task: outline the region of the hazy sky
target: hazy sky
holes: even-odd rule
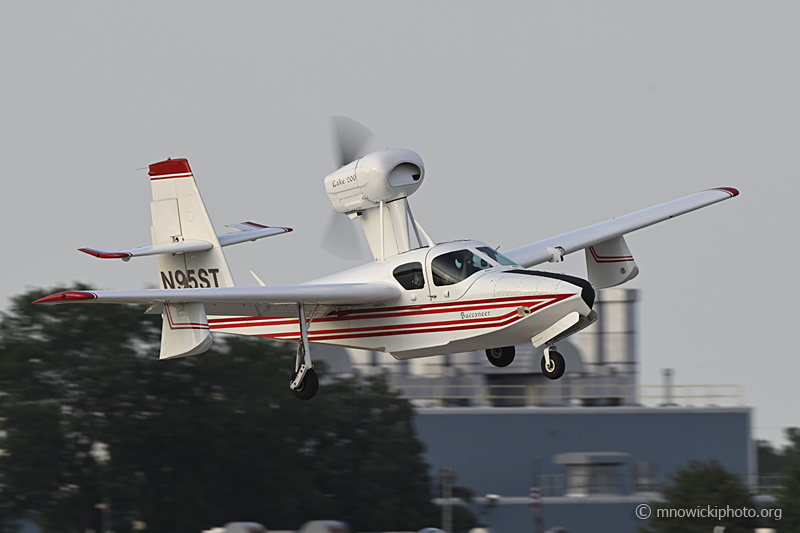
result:
[[[470,237],[507,249],[712,187],[738,187],[741,196],[627,237],[642,273],[626,286],[643,289],[640,313],[642,384],[659,384],[661,368],[674,368],[676,384],[740,384],[755,412],[755,436],[779,442],[782,428],[800,425],[796,321],[799,296],[796,237],[800,132],[800,4],[796,2],[237,2],[4,2],[0,3],[0,158],[3,175],[0,215],[6,233],[1,301],[30,288],[84,281],[101,288],[140,288],[157,282],[154,258],[105,262],[75,251],[82,246],[130,247],[150,244],[150,188],[145,166],[168,157],[188,157],[216,227],[245,220],[295,227],[294,233],[225,249],[237,282],[252,285],[251,268],[268,284],[296,283],[356,265],[327,254],[318,247],[331,208],[321,181],[333,168],[328,119],[345,114],[365,124],[376,134],[372,148],[403,147],[417,151],[426,163],[426,183],[410,200],[415,215],[436,241]],[[559,269],[585,276],[583,255],[574,253]]]

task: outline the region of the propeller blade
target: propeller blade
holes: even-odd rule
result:
[[[371,131],[363,125],[356,121],[347,117],[339,116],[332,116],[331,123],[334,141],[334,156],[339,167],[343,166],[359,158],[362,154],[361,152],[366,144],[373,135]]]
[[[362,232],[353,226],[357,223],[356,222],[334,211],[327,225],[327,230],[320,245],[325,250],[329,253],[340,258],[348,260],[366,260],[373,259],[371,255],[368,251],[368,244]]]

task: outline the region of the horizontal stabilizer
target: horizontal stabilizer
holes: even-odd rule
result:
[[[214,244],[208,241],[195,239],[163,244],[121,250],[98,247],[79,248],[80,251],[98,258],[111,259],[120,259],[127,261],[134,257],[149,256],[163,254],[177,254],[197,252],[210,250]],[[251,222],[245,222],[226,226],[236,230],[236,232],[217,236],[221,247],[259,239],[292,231],[292,228],[280,227],[271,227]]]
[[[156,245],[123,250],[104,249],[99,247],[91,248],[81,248],[80,251],[99,258],[119,258],[126,261],[133,257],[147,256],[163,254],[172,254],[196,252],[209,250],[214,246],[211,242],[200,240],[188,240],[180,242]]]
[[[225,225],[237,231],[236,232],[217,236],[221,246],[226,246],[240,243],[248,241],[254,241],[263,238],[293,231],[293,228],[281,227],[271,227],[252,222],[242,222],[243,223]]]

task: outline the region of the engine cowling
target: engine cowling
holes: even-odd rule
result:
[[[348,164],[327,176],[324,181],[326,191],[333,206],[339,213],[350,213],[378,207],[381,201],[388,202],[409,196],[417,190],[424,180],[425,171],[421,157],[413,151],[405,149],[386,149],[368,154]]]

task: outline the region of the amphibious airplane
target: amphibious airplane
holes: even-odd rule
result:
[[[558,380],[566,369],[555,343],[591,325],[598,317],[593,308],[595,290],[619,285],[632,279],[640,272],[623,235],[738,195],[737,189],[726,187],[711,189],[571,232],[499,253],[494,247],[474,239],[435,243],[415,220],[407,200],[425,181],[425,168],[419,155],[407,149],[386,149],[359,156],[364,137],[360,124],[341,118],[337,122],[342,166],[325,178],[324,185],[336,212],[360,221],[375,261],[339,273],[294,286],[267,286],[254,274],[259,287],[235,287],[222,247],[288,232],[291,228],[271,227],[251,222],[229,225],[235,232],[216,235],[186,159],[168,159],[148,166],[152,192],[152,246],[121,250],[85,248],[79,250],[99,258],[130,258],[156,255],[161,289],[137,290],[67,291],[48,296],[33,303],[124,303],[149,304],[146,313],[163,315],[160,359],[197,355],[211,347],[212,331],[299,341],[294,372],[289,386],[295,396],[306,401],[316,394],[319,384],[311,359],[310,342],[387,352],[399,360],[483,349],[492,365],[503,367],[514,361],[515,345],[531,342],[534,347],[545,346],[540,368],[546,377]],[[564,256],[584,249],[589,280],[529,268],[543,263],[563,261]]]

